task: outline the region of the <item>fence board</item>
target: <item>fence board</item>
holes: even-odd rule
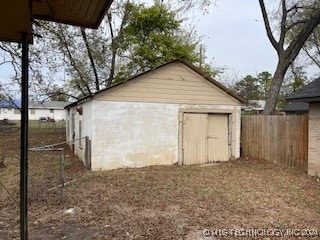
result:
[[[286,166],[294,167],[303,171],[307,172],[308,158],[308,115],[246,115],[242,117],[241,150],[242,157],[246,157],[261,158]]]

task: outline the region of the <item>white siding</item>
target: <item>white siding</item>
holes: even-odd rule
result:
[[[39,120],[40,117],[52,118],[53,119],[56,121],[66,120],[66,110],[64,109],[51,109],[53,110],[47,109],[33,109],[34,111],[34,115],[31,109],[29,109],[29,119],[32,120]]]
[[[6,119],[11,120],[19,120],[21,119],[21,115],[19,110],[15,110],[14,108],[0,108],[0,120]]]
[[[37,108],[39,109],[29,109],[29,120],[39,120],[40,117],[51,118],[55,119],[55,121],[59,121],[67,119],[66,118],[66,110],[64,109],[53,109],[53,111],[49,111],[51,110],[49,109]],[[0,120],[6,119],[11,120],[19,120],[21,119],[21,115],[19,110],[18,109],[10,108],[0,108]]]

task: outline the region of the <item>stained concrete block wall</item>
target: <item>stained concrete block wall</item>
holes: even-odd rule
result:
[[[179,110],[197,109],[212,112],[223,112],[232,113],[232,142],[233,140],[232,157],[240,157],[240,115],[241,111],[240,106],[216,105],[195,105],[177,104],[155,103],[131,102],[101,101],[92,100],[92,115],[88,124],[91,124],[92,136],[91,135],[92,143],[92,170],[101,170],[114,169],[124,167],[141,167],[153,165],[170,165],[178,162],[179,158]],[[87,118],[84,113],[83,118]]]
[[[134,102],[93,101],[92,134],[92,170],[108,169],[112,169],[124,167],[142,167],[152,165],[168,165],[178,162],[178,113],[179,105],[173,104],[144,103]]]
[[[308,174],[314,176],[320,176],[320,103],[310,103],[309,108],[309,130],[308,139],[309,137],[308,144],[309,142],[308,151]]]
[[[73,131],[74,133],[75,131],[74,142],[75,153],[84,163],[85,159],[85,139],[77,140],[81,137],[82,138],[87,136],[90,140],[92,137],[92,102],[86,102],[79,106],[71,107],[67,115],[67,122],[66,120],[67,127],[66,127],[68,131],[67,130],[66,136],[68,142],[72,140]],[[78,107],[82,107],[82,113],[81,116],[77,110],[76,110]],[[73,127],[72,118],[72,114],[74,114],[74,125]],[[80,120],[81,122],[81,136],[80,133]],[[72,147],[72,143],[70,142],[68,146]],[[80,143],[81,140],[81,145]]]

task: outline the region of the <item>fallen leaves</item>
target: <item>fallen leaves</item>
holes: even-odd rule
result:
[[[202,229],[227,228],[313,228],[320,226],[320,185],[316,180],[300,172],[255,159],[240,160],[204,166],[157,166],[138,169],[124,169],[96,172],[86,172],[81,163],[66,146],[68,161],[65,171],[66,181],[71,182],[65,186],[65,197],[61,200],[59,184],[59,170],[56,166],[60,156],[53,154],[32,154],[29,163],[30,174],[29,191],[29,225],[30,239],[171,239],[202,239]],[[0,191],[0,239],[19,238],[19,212],[17,206],[4,191]],[[0,177],[13,195],[18,199],[18,178],[16,174],[19,165],[11,160],[5,168],[0,170]],[[45,141],[46,144],[54,143],[55,139],[61,139],[64,133],[51,133],[38,131],[31,138],[34,145]],[[10,153],[15,154],[19,145],[9,145],[0,139],[1,149],[7,148]],[[8,139],[10,143],[19,142],[15,139]]]

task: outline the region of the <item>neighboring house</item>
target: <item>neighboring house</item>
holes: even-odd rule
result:
[[[285,112],[288,116],[288,114],[295,114],[299,115],[303,114],[307,114],[309,110],[309,103],[305,102],[289,102],[286,107],[281,111]]]
[[[66,119],[66,111],[64,108],[71,102],[55,101],[43,101],[45,102],[37,101],[29,101],[29,119],[32,120],[38,120],[41,118],[53,119],[56,121],[61,121]]]
[[[240,143],[241,99],[192,64],[183,59],[178,59],[138,75],[126,81],[107,88],[67,106],[67,140],[77,139],[72,146],[75,152],[83,161],[90,170],[102,170],[126,167],[142,167],[151,165],[190,164],[224,161],[240,156]],[[86,148],[85,142],[91,142],[90,147]],[[84,141],[86,135],[90,141]]]
[[[295,102],[304,102],[309,103],[309,113],[308,148],[308,174],[318,176],[320,176],[320,77],[313,81],[299,91],[295,92],[287,98],[288,101]]]
[[[264,109],[266,102],[266,100],[248,100],[247,104],[245,104],[242,108],[243,111],[248,113],[251,114],[257,114],[261,113]]]
[[[68,102],[56,101],[43,101],[45,102],[37,101],[29,101],[29,120],[49,119],[53,119],[56,121],[66,120],[66,110],[63,108],[67,105],[71,103]],[[0,120],[6,119],[11,120],[20,120],[21,116],[20,109],[18,109],[16,105],[12,104],[0,104]]]
[[[9,120],[20,120],[20,113],[19,109],[16,109],[16,107],[18,103],[4,100],[2,101],[0,101],[0,120],[8,119]]]

